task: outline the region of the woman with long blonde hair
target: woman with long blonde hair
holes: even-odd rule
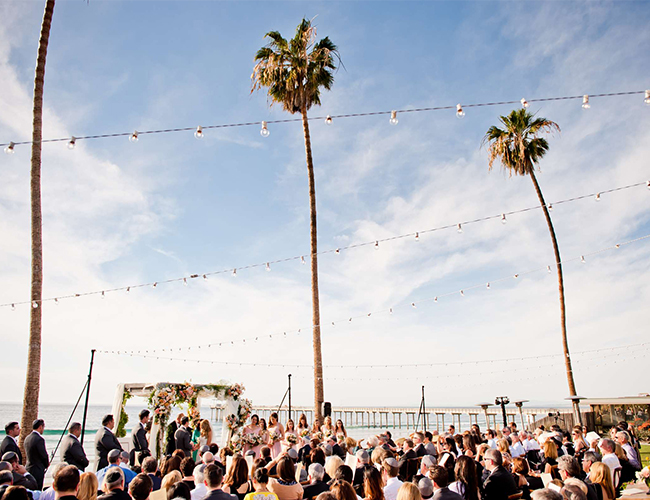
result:
[[[409,482],[404,482],[400,487],[397,494],[397,500],[423,500],[418,486],[413,483]]]
[[[600,488],[602,492],[602,500],[615,500],[615,492],[612,480],[612,475],[609,467],[605,464],[601,462],[592,463],[589,473],[589,478],[592,484],[596,485],[596,488]]]
[[[80,477],[80,481],[78,489],[76,496],[78,500],[96,500],[98,491],[98,480],[95,474],[91,472],[83,472]]]

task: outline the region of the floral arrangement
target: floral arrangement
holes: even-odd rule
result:
[[[200,419],[200,409],[196,406],[190,406],[188,410],[188,416],[190,419],[192,421],[196,419]]]
[[[346,438],[344,434],[339,434],[337,437],[339,443],[343,443],[344,442]]]
[[[231,437],[230,442],[230,446],[233,451],[237,453],[242,451],[243,447],[245,443],[243,437],[239,434],[235,434]]]
[[[253,448],[262,444],[262,438],[259,434],[249,433],[244,436],[244,437],[246,444],[247,444],[252,448]]]
[[[285,439],[288,443],[292,445],[296,445],[298,442],[298,437],[294,434],[290,433],[286,433],[285,435]]]
[[[312,438],[314,439],[318,439],[319,441],[323,441],[324,437],[322,432],[318,431],[312,434]]]
[[[645,483],[649,488],[650,486],[650,466],[646,466],[640,471],[636,472],[636,476],[638,480],[645,482]]]
[[[269,436],[270,441],[273,443],[280,440],[281,436],[278,432],[274,431],[270,431]]]
[[[238,400],[245,390],[245,387],[241,384],[235,384],[231,386],[230,386],[226,392],[226,394],[234,400]]]
[[[305,437],[306,437],[310,434],[310,430],[308,429],[303,429],[301,430],[300,431],[300,436],[304,438]]]

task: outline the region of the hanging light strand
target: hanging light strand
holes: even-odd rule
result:
[[[128,137],[132,142],[136,142],[138,138],[147,135],[186,132],[196,132],[197,126],[181,127],[141,131],[97,134],[93,135],[75,136],[76,141],[122,137]],[[448,106],[426,107],[386,111],[380,111],[311,117],[307,120],[326,120],[328,116],[332,119],[352,118],[385,115],[389,115],[396,120],[396,113],[408,113],[427,112],[447,110],[458,110],[457,104]],[[256,126],[261,126],[268,131],[264,125],[301,122],[303,118],[289,118],[275,120],[242,122],[236,123],[202,126],[201,130]],[[595,98],[616,97],[634,95],[645,95],[644,102],[650,100],[648,90],[616,92],[609,93],[590,94],[588,98]],[[528,99],[526,103],[577,100],[584,100],[584,94],[579,95]],[[461,108],[484,107],[521,104],[521,100],[500,101],[468,104],[463,104]],[[70,137],[61,138],[43,139],[40,143],[70,142]],[[21,141],[23,142],[1,143],[0,147],[13,145],[11,149],[13,152],[13,146],[28,145],[33,141]]]
[[[157,285],[181,282],[187,284],[188,280],[202,277],[206,278],[210,276],[230,273],[237,277],[237,271],[259,268],[270,270],[270,265],[296,261],[305,262],[305,254],[233,268],[216,271],[199,273],[186,276],[101,290],[96,290],[41,299],[40,303],[102,294],[123,291],[129,292],[133,289],[149,287],[157,288]],[[461,223],[450,224],[380,239],[358,243],[317,252],[316,255],[337,254],[347,250],[371,246],[380,251],[380,243],[384,243],[409,238],[420,241],[421,235],[453,228],[462,233],[463,226],[497,219],[503,221],[504,216],[515,215],[541,209],[541,204],[521,209],[505,212],[465,221]],[[553,204],[558,205],[569,203],[585,199],[593,198],[598,194],[602,195],[621,191],[641,186],[650,187],[650,180],[637,183],[570,198],[553,202]],[[28,304],[33,301],[17,301],[0,304],[0,308]],[[552,204],[548,202],[547,207]]]

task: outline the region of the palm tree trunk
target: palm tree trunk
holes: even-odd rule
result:
[[[40,382],[41,347],[43,265],[42,246],[41,174],[42,109],[43,105],[43,93],[46,59],[52,18],[55,4],[55,0],[46,0],[45,8],[39,43],[35,75],[33,109],[33,126],[31,160],[31,178],[30,182],[31,200],[32,258],[31,295],[31,300],[37,307],[30,307],[30,329],[27,368],[21,424],[20,444],[22,453],[26,456],[23,443],[25,438],[32,430],[32,422],[38,417]]]
[[[317,236],[317,222],[316,199],[315,180],[309,127],[306,106],[303,105],[302,118],[309,183],[310,219],[311,282],[312,294],[313,351],[314,361],[314,418],[322,422],[322,405],[324,401],[322,354],[320,328],[320,313],[318,279]]]
[[[562,266],[558,244],[551,218],[534,172],[532,170],[530,175],[543,211],[545,216],[552,242],[556,263],[558,282],[561,320],[562,341],[567,379],[569,388],[570,396],[577,396],[573,374],[568,342],[566,326],[566,312],[564,292],[563,273]],[[574,401],[573,404],[574,417],[575,421],[581,424],[581,418],[578,401]]]

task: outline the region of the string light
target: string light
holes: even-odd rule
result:
[[[553,211],[553,206],[550,202],[547,206],[547,208],[549,212]]]
[[[460,103],[456,105],[456,114],[457,118],[463,118],[465,115],[465,113]]]
[[[188,283],[186,278],[185,277],[182,279],[183,283],[184,286],[188,286]]]
[[[139,135],[138,131],[136,130],[130,135],[129,140],[129,141],[134,143],[138,141]]]
[[[375,111],[360,113],[351,113],[339,115],[331,115],[331,118],[353,118],[398,113],[428,112],[455,109],[454,105],[416,108],[388,111]],[[129,132],[99,134],[95,135],[77,136],[76,140],[83,140],[122,137],[133,138],[134,143],[139,134],[137,131],[133,133]],[[633,91],[593,94],[590,97],[618,97],[632,95],[645,94],[645,103],[650,105],[650,91]],[[465,104],[464,108],[476,107],[499,106],[521,104],[520,99],[510,101],[502,101]],[[179,127],[144,131],[140,133],[152,134],[160,134],[193,131],[197,128],[193,127]],[[528,103],[537,102],[565,101],[584,98],[583,94],[574,96],[564,96],[530,99]],[[256,122],[248,122],[203,126],[203,130],[209,129],[243,127],[260,124]],[[264,122],[268,124],[275,123],[282,123],[301,122],[302,118],[282,119]],[[44,139],[39,142],[46,143],[68,141],[70,137],[62,138]],[[31,144],[32,141],[15,142],[14,145],[22,145]],[[307,118],[311,120],[319,120],[327,118],[325,116]],[[10,143],[1,143],[0,147],[8,145]]]
[[[260,133],[262,136],[263,137],[267,137],[270,135],[270,131],[268,130],[267,123],[266,121],[262,121],[262,127]]]
[[[486,287],[486,289],[490,289],[491,288],[490,286],[490,282],[487,282]]]
[[[101,293],[101,298],[104,299],[105,299],[105,293],[103,290]]]
[[[507,219],[505,214],[506,213],[502,214],[501,219],[502,224],[506,224],[507,223]]]
[[[411,304],[412,308],[416,308],[416,306],[415,302],[412,302]]]
[[[391,113],[390,119],[389,121],[391,125],[397,125],[398,123],[397,115],[397,111],[395,110],[394,109]]]
[[[126,293],[130,293],[130,289],[131,287],[130,286],[126,288]]]
[[[68,143],[67,147],[71,150],[75,148],[76,144],[76,139],[73,135]]]
[[[548,274],[551,274],[552,270],[551,271],[551,266],[549,265],[548,264],[547,269]]]
[[[459,223],[457,225],[457,232],[459,233],[463,233],[462,225],[463,224]]]
[[[36,309],[40,306],[39,305],[37,301],[32,301],[32,308]]]
[[[595,200],[596,202],[601,201],[601,193],[597,193],[595,196]]]
[[[340,254],[340,248],[336,248],[335,253],[336,254]]]
[[[13,154],[15,151],[14,146],[15,148],[15,143],[13,142],[11,142],[5,147],[4,152],[7,154]]]
[[[589,109],[590,107],[589,99],[589,95],[586,95],[586,93],[583,97],[582,108],[585,109]]]
[[[156,288],[158,283],[156,282],[155,281],[152,285],[152,288],[156,289],[154,288]]]
[[[420,241],[419,232],[416,232],[415,235],[415,239],[416,241]]]
[[[375,241],[374,249],[375,248],[377,251],[379,248],[379,241]]]
[[[461,289],[460,291],[460,295],[464,297],[465,295],[464,290]]]
[[[15,304],[12,303],[11,306],[11,310],[14,311],[16,310]]]
[[[194,134],[195,138],[200,139],[204,137],[204,135],[203,130],[201,126],[198,126]]]
[[[466,224],[484,222],[495,219],[501,219],[503,213],[496,215],[490,215],[456,224],[445,225],[419,231],[418,234],[456,228],[462,232],[462,224]],[[368,242],[361,242],[338,248],[340,251],[361,248],[374,244],[377,249],[380,242],[389,242],[411,237],[415,234],[411,232]],[[638,183],[604,190],[600,193],[612,193],[650,184],[650,180]],[[154,283],[149,283],[135,284],[105,290],[109,292],[124,291],[130,292],[130,288],[155,287]],[[44,301],[94,295],[100,294],[102,290],[74,294],[43,299]],[[558,201],[555,204],[563,204],[590,198],[596,195],[592,193]],[[305,255],[284,258],[269,262],[269,264],[289,262],[300,259],[301,263],[306,263]],[[539,209],[541,205],[538,205],[507,212],[506,215],[520,214]],[[229,273],[236,277],[238,268],[203,273],[207,276]],[[257,264],[249,264],[238,269],[252,269],[265,266],[266,262]],[[169,283],[183,281],[183,276],[162,281],[161,283]],[[319,252],[315,255],[320,255],[336,252],[332,249]],[[29,304],[29,301],[14,301],[14,305]],[[2,303],[0,307],[8,307],[12,303]],[[198,278],[200,274],[193,274],[189,278]]]
[[[530,106],[529,105],[528,101],[524,98],[522,98],[520,102],[521,102],[522,107],[526,109]]]
[[[325,120],[325,122],[327,125],[331,125],[333,121],[331,116],[329,115],[328,114]]]
[[[59,302],[57,298],[54,299],[55,305],[59,305]]]
[[[266,271],[269,272],[271,271],[270,263],[268,262],[267,261],[265,268]]]
[[[305,257],[303,256],[301,256],[300,259],[302,265],[306,264]]]
[[[204,281],[208,281],[208,278],[206,274],[203,274],[202,277]]]
[[[582,264],[586,264],[586,261],[584,256],[581,256],[580,259]]]

